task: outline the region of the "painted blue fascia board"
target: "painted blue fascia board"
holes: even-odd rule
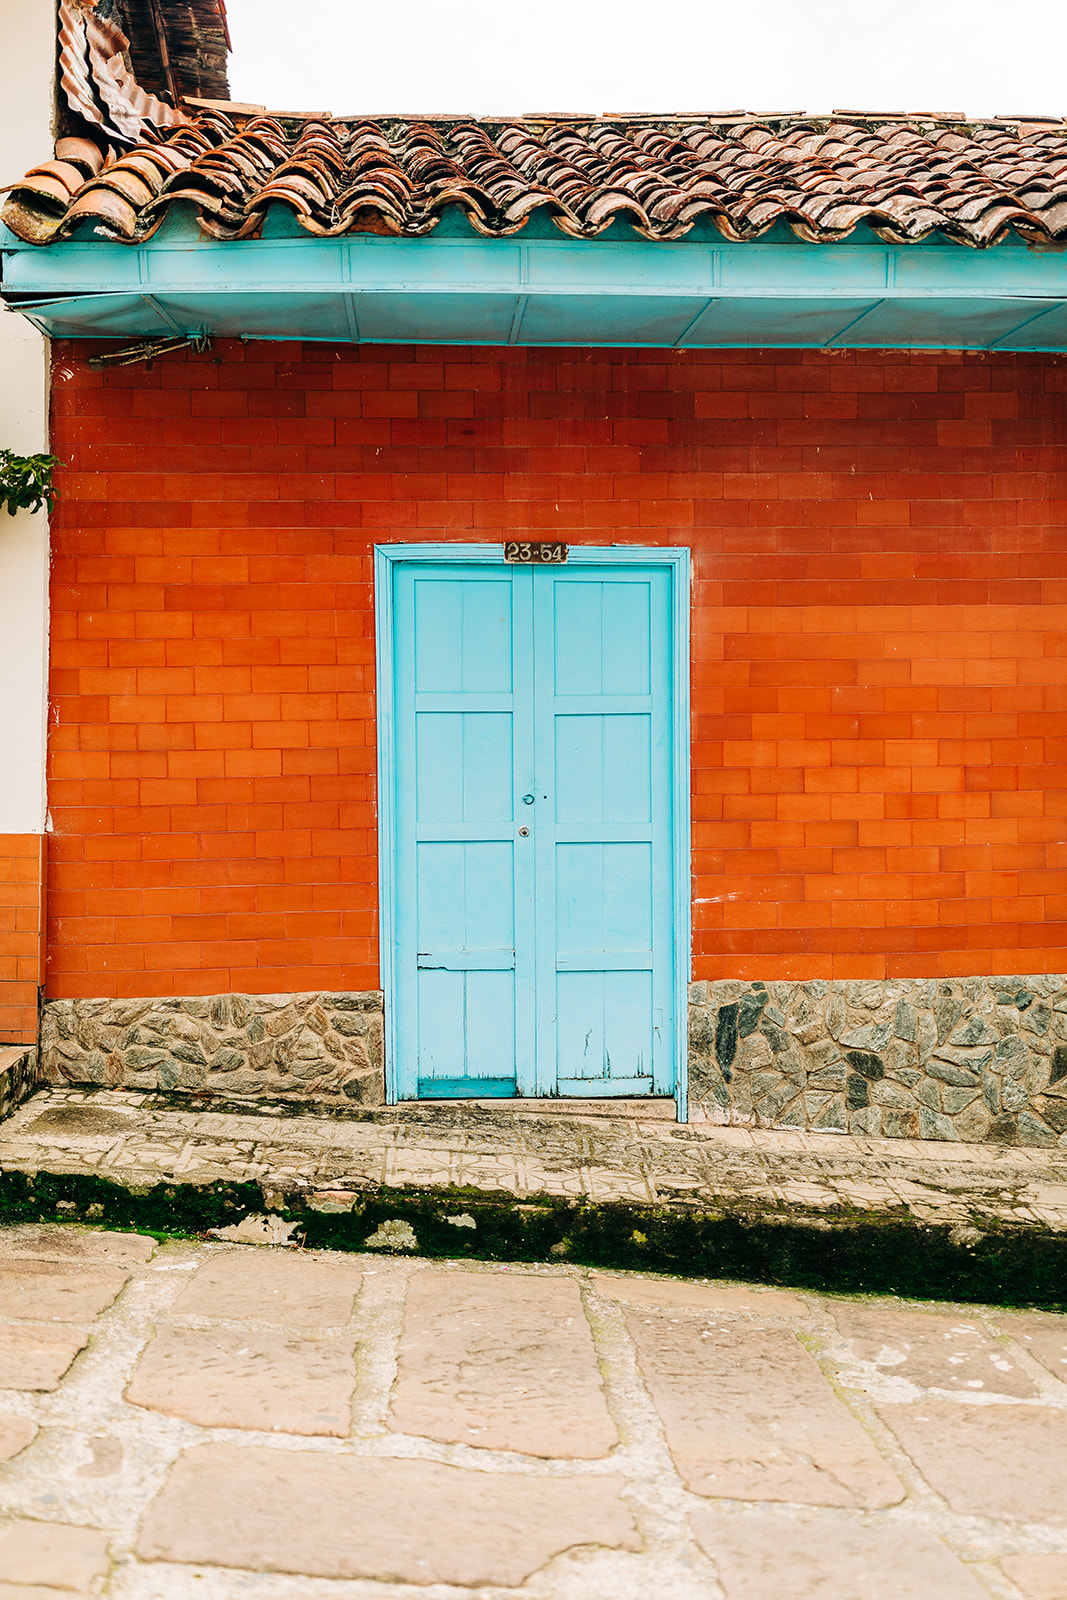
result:
[[[673,907],[675,920],[674,983],[675,1021],[674,1051],[676,1115],[679,1122],[688,1121],[688,995],[692,957],[690,642],[691,553],[688,547],[582,546],[573,552],[570,564],[668,566],[672,573],[672,632],[674,807]],[[393,867],[396,857],[395,819],[396,802],[393,607],[392,602],[393,566],[406,561],[434,564],[499,564],[503,553],[500,544],[434,543],[400,543],[374,546],[377,738],[380,983],[385,994],[386,1101],[394,1105],[398,1099],[396,1029],[394,1013],[397,903]]]
[[[338,342],[500,343],[711,348],[775,344],[797,348],[908,345],[928,348],[1061,350],[1067,347],[1067,315],[1051,315],[1067,307],[1067,252],[1031,250],[1016,242],[981,251],[938,243],[899,247],[873,241],[811,246],[792,239],[730,243],[436,238],[413,240],[371,236],[218,242],[161,233],[141,247],[76,240],[41,249],[1,238],[4,295],[47,333],[96,337],[193,333]]]
[[[1036,251],[1008,243],[985,251],[939,245],[890,246],[878,243],[811,245],[758,241],[740,244],[574,241],[356,238],[217,242],[154,239],[141,246],[71,241],[44,248],[22,244],[9,235],[0,241],[6,292],[67,295],[92,292],[202,293],[427,292],[467,293],[506,292],[666,295],[828,297],[1014,296],[1067,298],[1067,250]]]

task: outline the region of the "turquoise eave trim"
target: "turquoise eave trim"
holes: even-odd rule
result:
[[[807,245],[788,235],[747,243],[487,239],[437,236],[416,240],[357,235],[333,240],[290,237],[219,243],[170,225],[141,247],[79,239],[43,248],[24,245],[0,228],[3,299],[50,335],[105,338],[186,334],[343,342],[559,346],[936,348],[1059,352],[1067,349],[1067,249],[1030,250],[1016,240],[982,251],[940,241],[896,248],[869,236],[846,243]]]

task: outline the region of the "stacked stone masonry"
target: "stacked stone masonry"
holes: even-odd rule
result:
[[[690,989],[690,1100],[694,1108],[715,1122],[832,1131],[857,1135],[1037,1146],[1067,1146],[1067,976],[1039,975],[923,981],[766,983],[696,982]]]
[[[82,1083],[159,1090],[201,1091],[232,1097],[279,1097],[374,1106],[383,1104],[382,997],[378,991],[359,993],[322,993],[287,995],[223,995],[206,998],[51,1000],[45,1005],[41,1041],[41,1079],[49,1084]]]

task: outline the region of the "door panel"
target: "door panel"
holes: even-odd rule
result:
[[[555,1007],[538,993],[540,1029],[554,1032],[552,1068],[558,1093],[634,1094],[670,1091],[673,1084],[673,975],[670,573],[656,568],[619,570],[580,568],[539,572],[533,607],[539,647],[535,662],[538,773],[548,815],[538,817],[538,976],[552,966]],[[550,903],[554,918],[541,912]]]
[[[531,872],[515,860],[515,823],[516,760],[515,629],[529,634],[529,587],[516,586],[510,571],[410,565],[396,570],[394,589],[396,740],[397,1013],[396,1032],[400,1097],[514,1094],[533,1079]],[[525,729],[530,716],[528,670],[519,721]]]
[[[560,972],[557,977],[558,1017],[558,1068],[560,1092],[569,1094],[648,1093],[652,1070],[652,989],[650,972]]]
[[[513,1095],[514,1091],[513,1041],[515,1028],[513,971],[457,971],[419,968],[416,995],[418,1026],[418,1085],[422,1098]]]
[[[651,962],[652,938],[652,891],[651,848],[646,843],[559,843],[556,848],[556,934],[557,966],[579,954],[598,955],[643,951]]]
[[[577,716],[556,714],[555,723],[556,763],[556,817],[559,824],[651,822],[651,720],[647,715]]]
[[[508,577],[493,579],[466,577],[441,578],[427,573],[414,581],[414,611],[415,687],[417,692],[453,692],[512,693],[512,585]]]
[[[393,696],[395,704],[396,978],[394,1036],[399,1097],[671,1093],[674,1087],[673,811],[671,569],[642,565],[532,568],[418,562],[413,558],[393,569]]]
[[[650,691],[651,654],[650,649],[649,578],[634,582],[600,578],[575,572],[561,573],[553,569],[537,575],[550,581],[554,590],[555,693],[559,696],[578,695],[647,695]]]
[[[417,871],[417,940],[420,963],[432,953],[453,955],[473,951],[498,952],[511,958],[514,948],[513,848],[509,842],[418,842],[416,849]]]
[[[511,714],[498,712],[419,712],[416,716],[416,812],[418,822],[511,822],[513,806],[513,764]]]

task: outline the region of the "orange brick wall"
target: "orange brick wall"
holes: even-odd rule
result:
[[[42,962],[42,875],[44,840],[40,834],[0,834],[0,1044],[34,1043],[37,1037],[38,999]]]
[[[919,977],[1067,968],[1067,359],[1039,356],[821,352],[661,352],[342,348],[234,343],[133,368],[89,372],[80,349],[55,347],[54,448],[67,463],[55,526],[48,989],[56,997],[361,988],[377,985],[371,547],[376,540],[496,540],[527,530],[580,543],[690,544],[693,549],[694,977]]]

